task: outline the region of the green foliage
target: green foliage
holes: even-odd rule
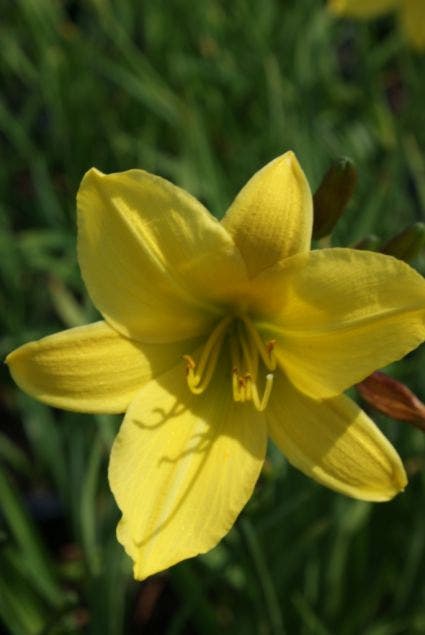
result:
[[[81,176],[92,164],[107,172],[139,167],[158,173],[187,188],[219,216],[248,177],[263,164],[289,147],[296,152],[315,190],[333,159],[349,155],[359,170],[358,188],[332,239],[335,245],[355,244],[371,234],[377,235],[376,249],[408,225],[425,221],[425,159],[424,58],[407,50],[390,19],[371,24],[332,21],[319,0],[264,0],[139,2],[135,0],[17,0],[2,7],[1,42],[0,140],[3,158],[0,171],[0,351],[3,356],[18,344],[67,327],[91,321],[97,316],[82,285],[76,261],[74,199]],[[119,635],[125,633],[290,635],[419,635],[425,631],[425,515],[424,435],[381,417],[380,421],[403,455],[412,481],[405,493],[389,504],[373,506],[327,492],[293,471],[273,448],[256,493],[234,529],[214,551],[139,585],[131,581],[130,564],[114,536],[118,514],[107,484],[107,457],[119,420],[108,417],[91,417],[53,411],[20,394],[1,368],[0,495],[0,621],[11,635],[57,635],[85,632],[102,635]],[[419,394],[423,379],[423,348],[392,369]],[[421,271],[425,266],[423,251],[414,262]]]

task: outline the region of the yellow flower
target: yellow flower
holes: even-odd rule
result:
[[[134,576],[140,579],[213,547],[228,531],[252,493],[264,460],[268,433],[292,464],[320,483],[347,495],[370,501],[388,500],[405,487],[406,477],[398,454],[369,418],[341,392],[378,368],[404,355],[425,339],[425,280],[407,265],[389,256],[346,249],[309,250],[312,224],[312,199],[308,183],[294,155],[290,151],[262,168],[243,188],[220,223],[192,196],[163,179],[139,170],[105,175],[93,168],[84,177],[78,195],[78,254],[84,281],[104,321],[58,333],[20,347],[6,358],[14,378],[22,389],[47,404],[76,411],[126,413],[112,450],[109,473],[110,485],[122,514],[117,536],[134,561]]]
[[[339,15],[357,18],[371,18],[395,9],[398,12],[401,25],[411,45],[417,49],[425,49],[425,0],[328,0],[330,10]]]

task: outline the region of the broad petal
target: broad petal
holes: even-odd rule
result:
[[[425,4],[424,0],[404,0],[401,4],[401,20],[402,26],[411,45],[418,50],[425,50]]]
[[[389,11],[396,7],[400,2],[400,0],[329,0],[328,5],[330,10],[339,15],[357,18],[372,18],[381,14]]]
[[[300,390],[313,397],[327,398],[339,394],[377,369],[399,359],[425,340],[425,280],[405,263],[385,255],[348,249],[324,249],[284,261],[253,281],[252,292],[253,312],[257,311],[257,324],[266,339],[276,338],[276,352],[279,362],[291,380]]]
[[[178,367],[156,381],[152,381],[143,388],[129,408],[112,450],[109,473],[110,485],[124,517],[118,527],[118,538],[134,561],[134,576],[140,580],[180,561],[211,549],[230,529],[252,492],[260,472],[266,449],[266,429],[264,418],[249,405],[235,404],[231,398],[229,377],[217,376],[204,394],[193,396],[185,384],[183,367]]]
[[[79,260],[84,280],[94,303],[110,323],[125,335],[146,342],[168,342],[195,336],[207,332],[220,310],[217,306],[229,292],[246,278],[245,266],[230,236],[199,202],[184,191],[165,180],[140,170],[108,175],[92,169],[84,177],[78,194]]]
[[[405,488],[407,481],[405,472],[397,452],[372,421],[353,401],[343,395],[324,401],[318,401],[308,398],[293,387],[281,374],[276,381],[267,411],[269,434],[291,464],[316,481],[334,490],[355,498],[372,501],[384,501],[390,499]]]
[[[16,383],[26,392],[41,401],[55,407],[82,412],[113,413],[124,412],[135,395],[146,382],[175,365],[180,355],[193,349],[193,341],[162,345],[141,345],[123,337],[106,323],[102,321],[90,325],[74,328],[45,337],[40,340],[23,345],[8,355],[6,362]]]
[[[297,253],[307,251],[310,247],[312,227],[312,196],[307,180],[293,152],[288,152],[269,163],[254,175],[239,193],[221,222],[232,236],[244,259],[249,273],[252,276],[281,259]]]

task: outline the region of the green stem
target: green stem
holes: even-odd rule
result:
[[[274,586],[263,552],[251,523],[247,520],[241,520],[240,527],[245,539],[262,588],[273,635],[284,635],[285,631],[278,599]]]

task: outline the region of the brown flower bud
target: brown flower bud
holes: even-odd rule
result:
[[[391,255],[401,260],[408,262],[412,260],[419,255],[420,251],[425,247],[425,224],[421,222],[417,222],[406,228],[401,232],[392,238],[381,247],[380,251],[385,254]]]
[[[363,399],[377,410],[394,419],[407,422],[424,431],[425,431],[425,404],[406,386],[402,383],[377,370],[360,383],[356,385],[356,387]]]
[[[357,172],[352,161],[347,158],[340,158],[333,163],[324,176],[320,185],[313,197],[314,217],[313,230],[313,239],[319,239],[329,235],[344,211],[353,194],[357,179]]]
[[[369,234],[357,242],[350,246],[354,249],[373,251],[377,250],[379,245],[381,242],[380,238],[374,234]]]

